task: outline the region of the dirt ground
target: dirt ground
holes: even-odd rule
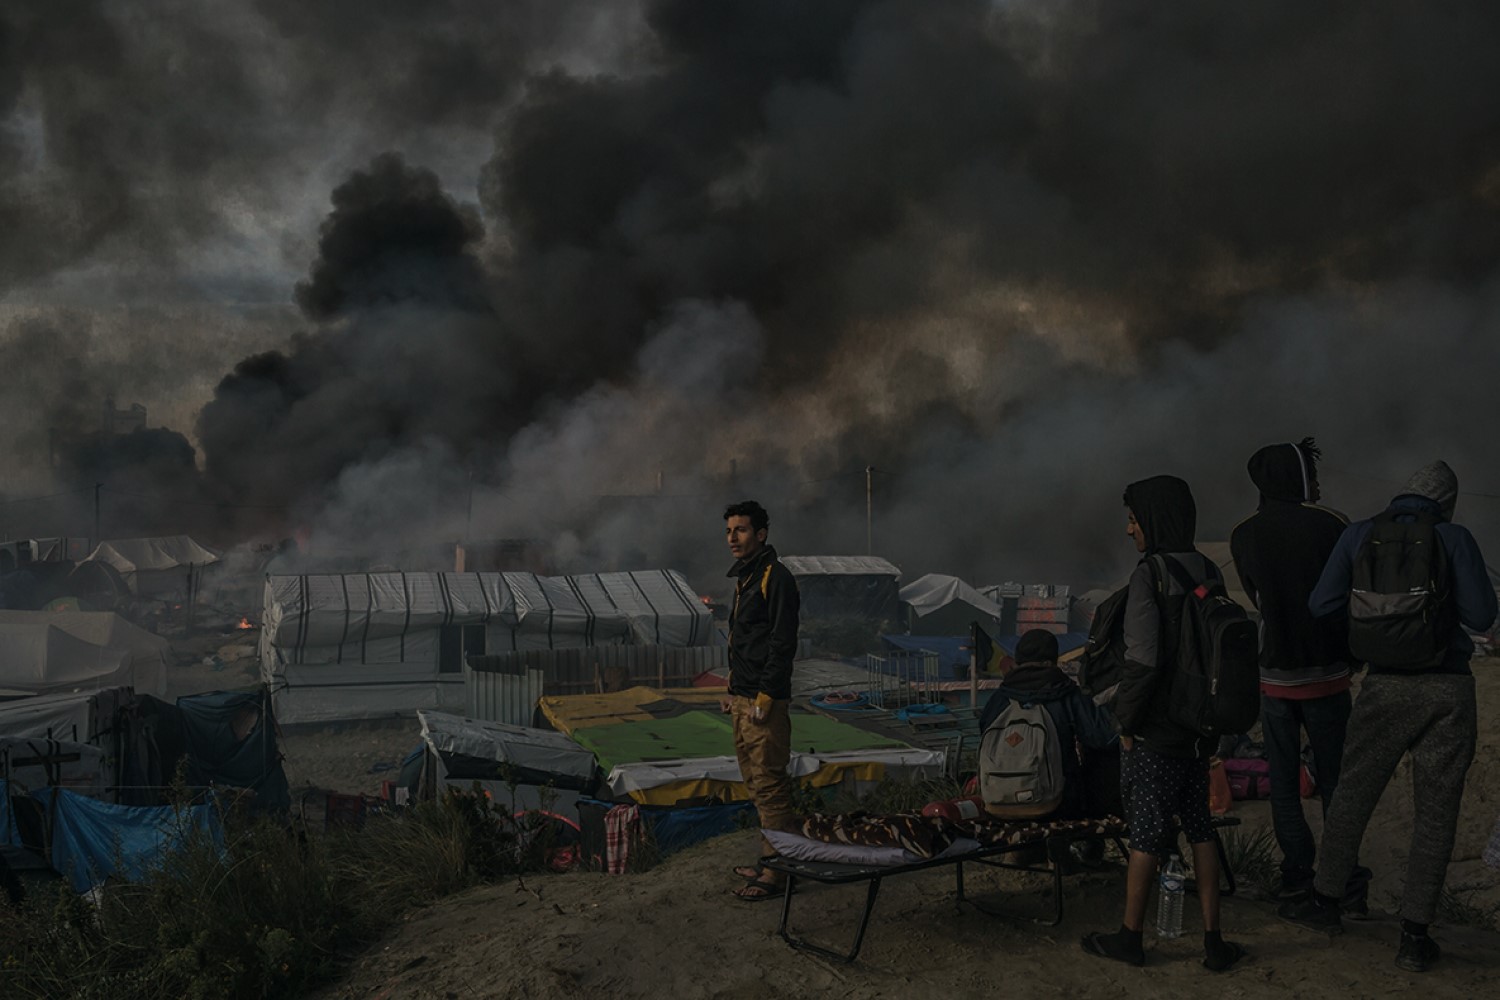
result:
[[[1445,957],[1426,975],[1404,973],[1392,964],[1400,927],[1395,917],[1411,820],[1409,767],[1404,764],[1380,805],[1365,842],[1364,860],[1374,871],[1372,919],[1346,922],[1346,934],[1333,939],[1281,923],[1269,902],[1241,896],[1225,900],[1223,926],[1251,954],[1240,966],[1218,978],[1202,969],[1198,924],[1190,901],[1187,935],[1172,942],[1147,937],[1148,965],[1140,970],[1084,956],[1076,944],[1083,931],[1117,927],[1123,889],[1122,868],[1068,877],[1065,921],[1052,929],[1027,918],[1042,910],[1043,877],[990,870],[965,875],[970,894],[1016,915],[996,918],[955,906],[952,868],[903,876],[883,885],[861,956],[849,966],[794,952],[776,934],[780,902],[748,905],[731,898],[729,867],[752,858],[757,838],[750,832],[728,835],[690,849],[639,875],[570,874],[479,889],[417,911],[352,964],[344,981],[318,994],[325,1000],[415,1000],[419,998],[764,997],[1063,996],[1072,998],[1157,997],[1380,997],[1420,989],[1429,1000],[1500,995],[1500,934],[1448,920],[1434,926]],[[1500,876],[1479,859],[1500,805],[1500,660],[1475,662],[1480,695],[1481,745],[1469,778],[1449,886],[1459,899],[1478,909],[1500,905]],[[865,895],[864,887],[811,888],[798,893],[792,928],[820,943],[842,948],[851,942]],[[310,758],[302,774],[333,774],[341,768],[351,783],[367,780],[360,766],[395,749],[400,732],[384,734],[315,733],[288,747]],[[1237,803],[1236,812],[1251,829],[1270,823],[1265,803]],[[329,753],[339,760],[319,765],[310,760]]]

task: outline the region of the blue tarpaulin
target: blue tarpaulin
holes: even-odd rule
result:
[[[966,636],[928,636],[888,635],[880,636],[892,649],[907,651],[924,650],[938,655],[941,676],[945,679],[967,679],[970,660],[970,638]],[[1071,632],[1057,635],[1060,656],[1086,645],[1088,635],[1082,632]],[[992,637],[993,641],[1005,650],[1006,654],[1013,656],[1020,637],[1012,635]]]
[[[740,816],[754,809],[753,805],[747,801],[721,805],[690,807],[660,807],[642,806],[640,810],[642,821],[650,827],[659,852],[664,856],[710,838],[740,829]]]
[[[76,891],[83,892],[112,875],[138,880],[154,867],[166,852],[180,850],[192,831],[204,831],[221,847],[224,840],[217,813],[210,803],[185,808],[125,806],[97,801],[64,789],[45,788],[32,791],[31,796],[51,810],[53,796],[57,796],[51,851],[51,865],[69,879]]]

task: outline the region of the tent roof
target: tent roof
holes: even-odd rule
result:
[[[0,692],[21,695],[49,693],[88,687],[98,687],[129,683],[131,662],[130,650],[111,648],[89,642],[52,625],[37,623],[0,624]]]
[[[421,738],[436,751],[503,762],[549,774],[585,779],[592,775],[595,763],[593,754],[558,732],[470,719],[435,711],[422,710],[417,713],[421,726]]]
[[[200,566],[219,561],[218,554],[185,535],[163,537],[111,540],[100,543],[88,559],[106,562],[123,574],[141,571],[159,571],[194,565]]]
[[[900,569],[884,558],[869,556],[782,556],[779,561],[796,576],[829,575],[862,575],[900,577]]]
[[[900,588],[900,599],[911,605],[918,616],[924,616],[956,602],[963,602],[985,615],[998,619],[1002,616],[1004,609],[959,578],[938,574],[928,574]]]
[[[417,629],[494,623],[524,634],[541,633],[554,645],[585,645],[626,641],[675,646],[708,645],[714,641],[711,613],[677,570],[654,570],[544,578],[531,573],[446,573],[428,572],[333,575],[268,576],[266,589],[265,630],[274,645],[281,648],[319,647],[406,634]]]

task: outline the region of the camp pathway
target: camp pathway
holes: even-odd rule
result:
[[[320,994],[324,999],[671,997],[677,998],[1066,996],[1072,998],[1199,998],[1210,992],[1225,997],[1375,997],[1421,989],[1426,1000],[1500,995],[1500,934],[1459,927],[1438,927],[1434,933],[1446,951],[1442,962],[1425,977],[1402,972],[1392,964],[1398,927],[1390,918],[1350,923],[1345,934],[1335,940],[1279,922],[1269,903],[1226,899],[1224,925],[1252,954],[1243,965],[1217,978],[1200,967],[1200,940],[1191,914],[1187,935],[1170,943],[1147,936],[1148,966],[1140,970],[1085,957],[1076,944],[1083,931],[1115,925],[1124,881],[1118,868],[1069,878],[1067,918],[1055,929],[1020,918],[994,918],[954,907],[951,869],[894,878],[883,887],[859,962],[844,966],[794,952],[775,935],[780,904],[743,904],[730,897],[730,867],[754,854],[755,835],[746,831],[702,844],[641,875],[621,877],[591,874],[543,877],[475,890],[415,913],[354,966],[345,982]],[[862,886],[799,891],[797,928],[817,940],[842,946],[852,934],[864,894]],[[1041,878],[985,871],[969,877],[971,894],[989,893],[988,904],[1039,912]]]

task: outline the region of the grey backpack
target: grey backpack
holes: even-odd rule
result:
[[[982,736],[979,758],[979,792],[988,813],[1003,818],[1030,818],[1050,814],[1061,804],[1064,794],[1064,774],[1061,742],[1053,718],[1042,703],[1027,704],[1012,698]]]

